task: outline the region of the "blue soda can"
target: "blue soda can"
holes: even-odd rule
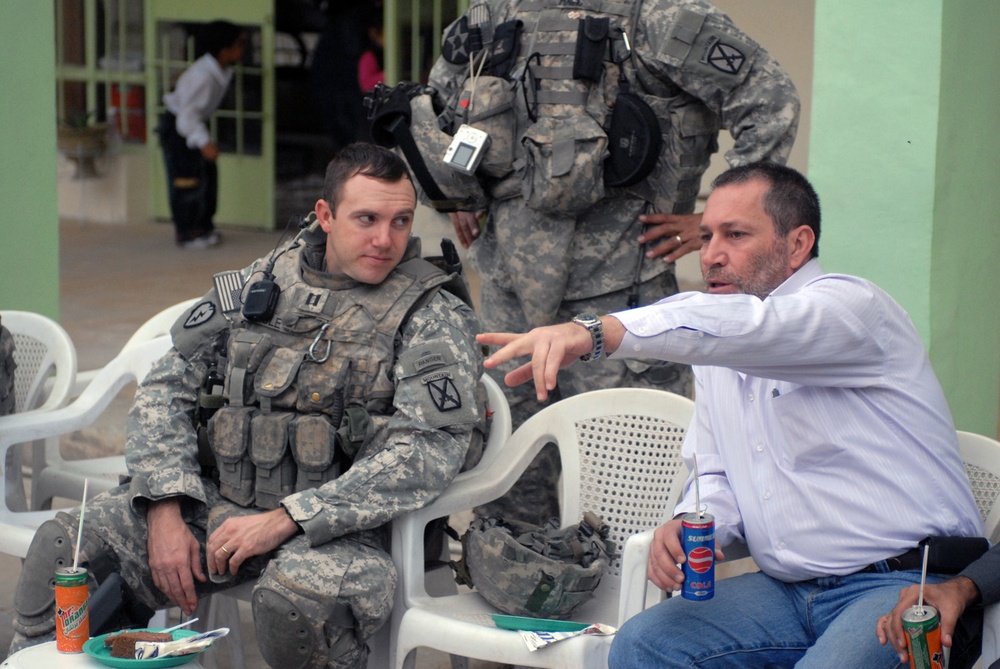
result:
[[[714,596],[714,555],[715,541],[714,518],[711,514],[694,512],[682,515],[682,545],[687,559],[682,566],[684,577],[682,597],[692,600],[708,600]]]

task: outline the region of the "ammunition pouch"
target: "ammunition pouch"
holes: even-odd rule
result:
[[[576,215],[584,212],[604,197],[603,165],[607,155],[607,135],[597,122],[586,113],[563,118],[541,117],[525,131],[522,141],[526,164],[523,185],[523,195],[527,206],[539,212],[563,215]]]
[[[645,179],[653,170],[660,155],[662,144],[662,137],[658,120],[651,107],[639,96],[623,88],[616,99],[608,132],[608,143],[609,155],[604,165],[604,184],[609,187],[625,187],[633,185]]]

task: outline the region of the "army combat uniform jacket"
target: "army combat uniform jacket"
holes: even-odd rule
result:
[[[488,199],[489,218],[482,237],[472,248],[472,264],[493,286],[516,293],[524,307],[528,328],[551,323],[560,303],[608,294],[673,268],[660,260],[646,260],[636,240],[643,230],[637,218],[640,213],[691,213],[720,130],[729,130],[736,144],[725,156],[731,166],[766,160],[785,163],[791,149],[798,123],[799,101],[793,83],[770,54],[709,3],[698,0],[642,0],[633,26],[635,3],[600,0],[487,0],[489,21],[499,34],[502,24],[522,20],[517,45],[515,63],[506,77],[476,76],[478,60],[471,66],[461,30],[481,20],[472,11],[445,31],[444,54],[435,64],[428,80],[446,110],[471,108],[464,121],[490,132],[493,141],[477,174]],[[606,129],[620,86],[620,68],[606,56],[596,83],[574,77],[574,54],[580,48],[575,23],[589,15],[610,18],[609,40],[616,41],[615,25],[627,30],[632,53],[622,64],[631,89],[653,108],[663,141],[659,158],[648,178],[628,187],[604,187],[598,176],[581,173],[563,198],[536,206],[556,170],[540,173],[538,156],[558,155],[559,125],[550,148],[544,135],[551,118],[591,118]],[[518,80],[506,105],[493,105],[499,79]],[[510,152],[512,161],[498,166],[496,153]],[[490,313],[483,309],[484,325],[491,330]]]
[[[254,324],[235,313],[233,326],[223,314],[225,302],[214,289],[173,330],[175,348],[156,365],[143,384],[130,413],[126,453],[133,506],[180,494],[204,503],[207,499],[195,423],[199,392],[211,368],[231,375],[240,352],[235,341],[260,332],[275,344],[254,351],[260,370],[278,368],[282,352],[302,362],[297,368],[285,371],[288,401],[273,397],[274,407],[265,406],[261,385],[242,398],[232,377],[226,383],[227,409],[249,404],[252,414],[290,417],[279,425],[292,435],[297,417],[319,418],[334,431],[340,429],[341,415],[319,400],[346,389],[337,401],[357,426],[331,437],[330,448],[338,447],[336,462],[323,465],[326,474],[314,488],[297,480],[304,473],[285,470],[285,495],[266,497],[257,478],[256,495],[242,498],[222,484],[222,495],[243,506],[273,508],[281,503],[315,546],[353,532],[373,529],[434,499],[461,469],[472,444],[479,444],[484,417],[477,388],[482,371],[481,356],[473,337],[479,328],[471,308],[438,284],[427,293],[419,287],[407,297],[392,286],[412,286],[419,282],[406,269],[420,245],[412,245],[402,263],[377,287],[321,273],[323,245],[303,246],[292,241],[291,248],[278,250],[274,277],[282,290],[274,316],[268,323]],[[325,369],[310,356],[335,358],[347,341],[363,339],[378,328],[380,317],[403,309],[402,330],[367,337],[371,350],[354,349],[361,359],[339,361],[339,374],[325,378]],[[301,330],[305,345],[300,352],[279,346],[281,330]],[[211,445],[221,469],[220,450],[233,451],[231,440]],[[241,273],[252,280],[260,275],[264,259]],[[389,353],[386,360],[363,359],[382,348]],[[287,466],[291,452],[277,453]],[[334,328],[321,326],[333,318]],[[354,453],[339,453],[344,445]],[[251,372],[243,382],[249,388]]]

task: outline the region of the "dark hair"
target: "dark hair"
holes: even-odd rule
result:
[[[218,58],[221,51],[235,44],[245,33],[243,28],[230,22],[222,20],[216,20],[203,25],[199,30],[200,53],[209,53]]]
[[[407,166],[402,158],[388,149],[366,142],[356,142],[343,147],[334,157],[327,166],[324,184],[323,197],[329,205],[331,211],[336,212],[338,201],[342,194],[344,184],[352,177],[359,174],[391,183],[410,178]]]
[[[815,233],[815,240],[809,257],[818,257],[818,246],[820,234],[820,203],[817,193],[804,175],[792,168],[772,162],[757,162],[732,168],[724,172],[714,179],[712,183],[713,189],[728,185],[744,183],[755,180],[765,181],[770,186],[763,198],[763,209],[773,220],[777,234],[783,238],[795,228],[807,224]]]

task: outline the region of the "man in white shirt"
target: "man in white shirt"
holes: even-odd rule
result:
[[[202,249],[218,244],[220,238],[214,228],[213,218],[216,210],[218,177],[216,163],[219,153],[218,147],[211,139],[207,123],[223,100],[233,75],[232,67],[242,59],[245,37],[243,29],[229,22],[219,20],[204,24],[200,34],[200,41],[205,53],[181,74],[172,92],[165,94],[163,98],[166,107],[158,128],[167,176],[172,219],[175,226],[175,242],[183,248]]]
[[[601,317],[582,315],[570,323],[533,330],[526,335],[484,334],[479,342],[505,346],[487,361],[488,368],[529,353],[533,359],[505,377],[512,386],[533,379],[540,401],[555,387],[558,370],[580,358],[652,358],[693,364],[696,376],[696,411],[682,451],[689,464],[697,453],[701,504],[715,517],[717,546],[744,540],[762,572],[721,580],[708,602],[671,598],[627,622],[617,634],[610,657],[610,667],[830,667],[896,667],[900,658],[870,633],[880,614],[894,606],[901,586],[920,581],[920,541],[929,536],[982,536],[983,528],[957,448],[951,415],[919,336],[903,309],[878,287],[859,277],[823,273],[818,263],[819,200],[808,181],[794,169],[757,162],[729,170],[714,181],[701,224],[701,263],[708,293],[681,293],[649,306]],[[660,588],[677,591],[683,582],[679,516],[695,509],[695,490],[690,480],[673,519],[657,529],[649,561],[648,576]],[[928,582],[943,581],[944,575],[930,574]]]

